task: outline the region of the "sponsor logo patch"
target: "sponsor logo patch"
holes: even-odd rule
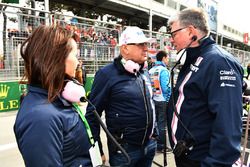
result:
[[[220,70],[219,74],[222,75],[234,75],[235,73],[235,72],[232,68],[231,70],[227,71],[229,70]]]
[[[220,86],[221,87],[237,87],[233,84],[231,84],[222,82]]]
[[[220,80],[226,80],[235,81],[236,79],[236,77],[234,76],[220,76]]]

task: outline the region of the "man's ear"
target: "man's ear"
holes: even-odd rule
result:
[[[124,48],[125,54],[129,54],[129,50],[127,45],[124,45]]]
[[[125,55],[129,54],[129,50],[127,46],[128,45],[122,45],[121,48],[122,53],[127,54]]]
[[[197,29],[192,25],[191,24],[188,28],[190,33],[189,34],[191,37],[196,36],[197,32]]]

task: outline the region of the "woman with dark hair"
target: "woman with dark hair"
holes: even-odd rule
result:
[[[14,130],[18,146],[24,160],[26,166],[38,167],[55,166],[92,166],[89,150],[92,144],[89,134],[89,128],[76,111],[79,111],[74,108],[74,104],[64,97],[62,93],[66,89],[65,85],[75,77],[76,68],[78,64],[77,53],[77,45],[78,37],[72,32],[59,27],[39,26],[33,33],[21,46],[21,54],[25,63],[25,78],[28,82],[28,93],[24,98],[18,113],[14,127]]]

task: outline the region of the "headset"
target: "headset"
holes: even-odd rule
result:
[[[140,70],[140,65],[139,64],[134,62],[135,61],[130,60],[126,60],[123,58],[122,57],[121,62],[126,71],[130,73],[135,74]]]
[[[190,47],[193,42],[197,40],[197,36],[193,36],[191,39],[191,41],[184,50],[180,57],[173,67],[172,66],[171,73],[171,88],[172,94],[171,98],[173,109],[174,107],[174,112],[178,119],[181,125],[191,138],[191,140],[190,141],[186,141],[182,140],[177,141],[177,143],[174,147],[173,152],[176,157],[179,157],[185,154],[187,154],[188,151],[192,150],[196,140],[192,133],[190,132],[186,126],[182,121],[180,118],[180,116],[177,111],[174,100],[175,100],[174,93],[174,88],[173,90],[174,84],[174,69],[175,69],[177,65],[179,65],[183,56],[186,51],[186,49]],[[181,51],[180,49],[177,54]]]
[[[148,67],[148,62],[146,61],[145,60],[143,64],[139,64],[131,60],[125,60],[122,56],[121,61],[121,63],[126,71],[128,72],[136,75],[139,71],[140,73],[140,70],[145,69]]]
[[[96,110],[96,108],[92,102],[87,99],[85,95],[85,91],[83,85],[73,78],[70,79],[64,81],[66,81],[67,82],[61,94],[63,98],[64,98],[70,102],[72,103],[87,102],[94,108],[93,112],[96,117],[98,121],[109,138],[119,149],[125,156],[127,160],[127,163],[125,164],[123,165],[128,165],[129,166],[131,162],[131,160],[128,154],[120,145],[117,141],[112,135],[106,127],[102,121],[99,115]],[[105,165],[104,165],[100,165],[97,167],[109,167]],[[116,166],[116,167],[120,167],[121,166]]]

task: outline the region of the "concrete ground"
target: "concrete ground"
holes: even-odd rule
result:
[[[13,126],[15,121],[17,111],[13,111],[9,112],[4,112],[0,113],[0,166],[3,167],[23,167],[25,166],[22,159],[21,154],[20,154],[16,143],[14,134],[13,130]],[[173,155],[172,153],[168,153],[167,155],[168,167],[175,167],[175,164],[173,159]],[[163,166],[163,155],[157,153],[154,159],[155,162]],[[106,143],[106,136],[103,131],[102,131],[101,135],[103,143]],[[104,144],[104,150],[106,157],[107,155],[108,157],[106,144]],[[152,167],[157,167],[157,165],[153,164]]]

